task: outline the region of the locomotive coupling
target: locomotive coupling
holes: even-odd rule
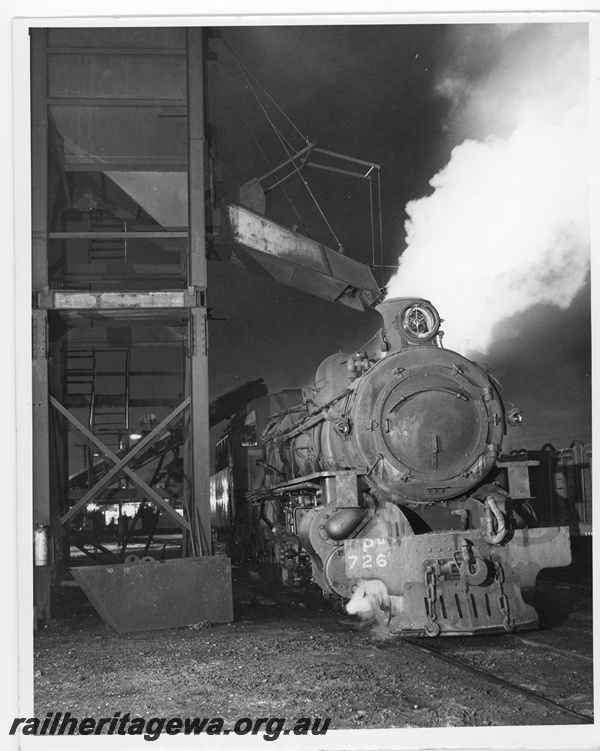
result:
[[[473,543],[463,538],[460,542],[462,557],[462,562],[459,567],[460,578],[465,583],[465,589],[469,586],[480,586],[490,577],[490,570],[487,559],[474,555],[473,550]]]

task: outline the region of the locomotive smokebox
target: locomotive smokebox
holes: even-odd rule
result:
[[[390,298],[374,307],[381,315],[383,319],[386,339],[389,343],[391,351],[397,351],[411,345],[436,345],[440,322],[440,318],[436,309],[429,301],[419,298]]]

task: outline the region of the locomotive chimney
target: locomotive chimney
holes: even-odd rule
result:
[[[438,332],[440,323],[439,315],[433,305],[428,301],[421,298],[388,298],[375,307],[382,317],[387,340],[390,344],[391,351],[396,351],[411,345],[436,344],[435,338]]]

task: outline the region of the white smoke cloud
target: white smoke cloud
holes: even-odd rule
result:
[[[375,619],[384,617],[384,610],[389,610],[390,606],[390,599],[385,585],[382,581],[374,579],[370,580],[358,579],[358,585],[351,598],[346,605],[347,612],[352,615],[356,614],[366,619]]]
[[[372,635],[380,639],[388,639],[392,637],[389,627],[390,612],[403,609],[404,599],[401,595],[391,598],[384,583],[379,580],[367,580],[359,579],[355,590],[351,598],[346,604],[346,610],[349,614],[358,616],[361,622],[358,628],[369,628]]]
[[[401,258],[399,272],[388,284],[388,297],[420,295],[431,300],[446,320],[444,345],[464,352],[472,350],[486,351],[492,340],[495,324],[538,303],[550,303],[566,309],[584,283],[589,269],[589,225],[587,36],[584,28],[573,25],[520,27],[470,27],[456,32],[453,63],[440,78],[437,89],[452,100],[453,108],[448,130],[467,139],[453,150],[448,164],[431,180],[432,194],[407,204],[406,249]]]

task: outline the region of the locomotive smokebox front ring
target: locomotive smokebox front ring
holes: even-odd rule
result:
[[[453,351],[429,347],[408,347],[398,353],[388,356],[374,367],[358,390],[352,410],[352,421],[357,425],[361,414],[372,414],[372,420],[355,431],[357,447],[366,466],[372,467],[370,481],[396,496],[418,500],[445,500],[466,492],[478,483],[493,466],[503,437],[504,415],[499,396],[488,375],[480,368]]]

